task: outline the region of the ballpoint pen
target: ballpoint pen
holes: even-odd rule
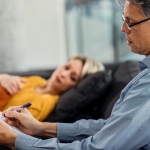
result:
[[[28,103],[14,110],[15,111],[20,112],[22,109],[30,107],[32,104],[30,103]],[[1,115],[1,119],[3,117],[3,119],[6,117],[4,113],[4,116],[2,116]]]
[[[15,110],[15,111],[20,112],[22,109],[27,108],[31,106],[31,103],[28,103],[16,109]]]

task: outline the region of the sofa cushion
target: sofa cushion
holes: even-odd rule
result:
[[[117,65],[119,66],[113,70],[115,71],[112,72],[112,83],[110,87],[108,89],[103,99],[97,105],[97,107],[95,113],[96,118],[94,119],[102,118],[107,119],[110,115],[113,107],[117,100],[119,99],[120,95],[121,92],[124,87],[139,73],[139,70],[137,61],[125,61],[127,62],[123,62]]]
[[[84,79],[77,85],[73,87],[63,94],[60,98],[54,110],[50,116],[44,121],[55,122],[72,122],[73,118],[77,118],[88,108],[92,107],[96,100],[100,98],[107,89],[111,81],[111,71],[109,70],[105,71],[101,71],[88,76]]]

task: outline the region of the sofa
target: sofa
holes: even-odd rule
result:
[[[56,106],[53,111],[44,121],[53,122],[58,122],[71,123],[77,120],[82,119],[97,119],[101,118],[106,119],[110,116],[112,109],[115,103],[119,98],[121,92],[124,87],[139,73],[138,62],[136,61],[130,60],[132,61],[127,61],[118,63],[110,64],[105,64],[106,71],[98,72],[94,74],[88,76],[82,81],[77,85],[73,87],[61,95],[59,100]],[[9,74],[16,75],[24,76],[37,75],[44,77],[46,79],[48,79],[54,70],[55,69],[51,69],[49,70],[40,70],[24,72],[8,72]],[[9,149],[0,145],[0,149],[3,150]]]

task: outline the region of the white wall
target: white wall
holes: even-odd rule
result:
[[[24,18],[24,7],[23,0],[0,0],[0,72],[11,71],[25,70],[27,69],[25,53],[24,53],[26,49],[26,43],[25,33],[24,29],[25,29],[24,23],[25,25]]]
[[[65,41],[64,20],[64,0],[28,0],[24,0],[26,29],[27,45],[26,56],[29,69],[39,69],[44,68],[42,69],[48,68],[52,68],[57,66],[61,63],[65,61],[66,61],[66,45]],[[61,3],[57,3],[59,2],[61,1]]]

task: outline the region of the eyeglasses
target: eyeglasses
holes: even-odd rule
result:
[[[131,30],[131,27],[146,21],[150,20],[150,18],[145,19],[141,21],[131,24],[127,22],[125,17],[123,13],[122,13],[121,17],[122,15],[122,19],[126,25],[129,30]]]

